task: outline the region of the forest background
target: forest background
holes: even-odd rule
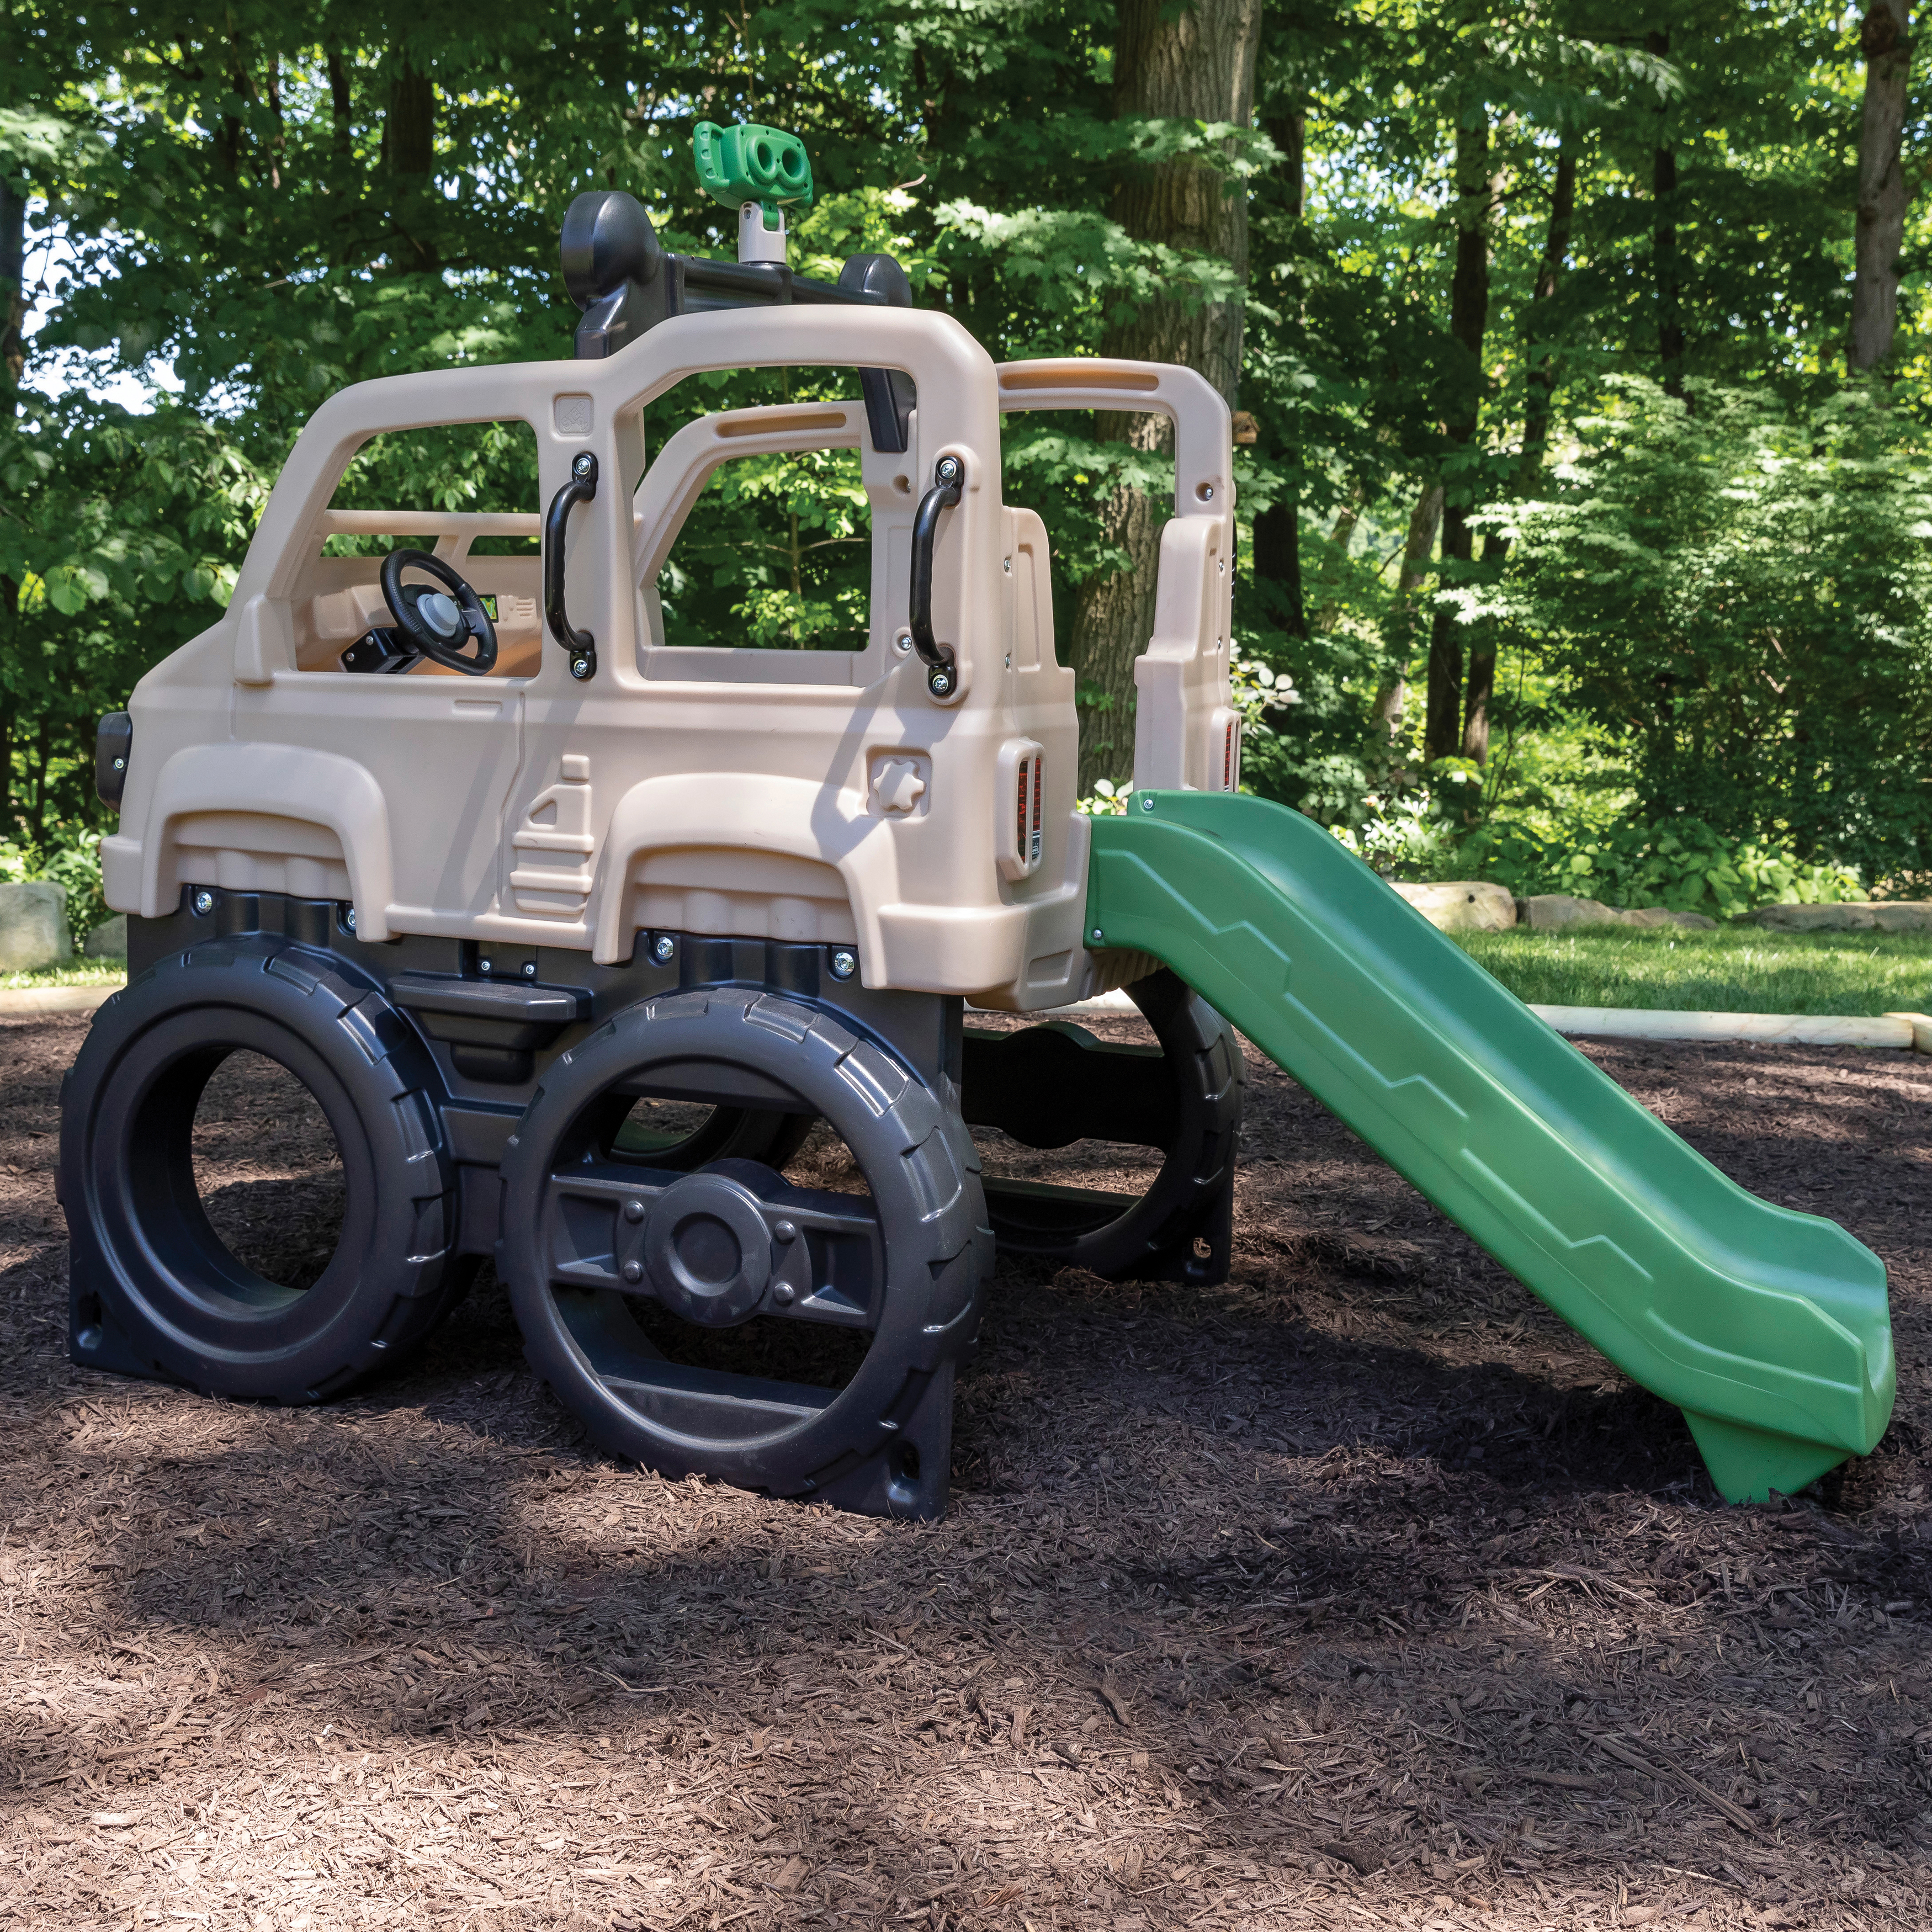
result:
[[[1932,868],[1932,346],[1924,332],[1923,122],[1906,1],[1687,0],[1670,8],[1320,0],[783,0],[774,4],[220,5],[0,4],[0,872],[68,879],[77,923],[90,917],[92,733],[145,668],[219,615],[278,466],[309,412],[346,382],[405,370],[567,354],[575,317],[557,269],[563,211],[586,188],[629,189],[675,248],[729,255],[733,222],[697,191],[689,154],[697,122],[759,119],[806,138],[820,191],[794,230],[794,266],[830,276],[851,252],[884,248],[998,358],[1075,352],[1174,357],[1204,370],[1236,406],[1241,550],[1236,608],[1248,787],[1315,814],[1385,869],[1728,913],[1764,900],[1920,891]],[[1151,418],[1026,416],[1007,427],[1007,497],[1040,509],[1054,538],[1059,650],[1080,675],[1083,792],[1107,810],[1131,765],[1132,658],[1148,635],[1165,452]],[[707,497],[663,585],[674,632],[836,649],[862,618],[863,500],[841,458],[736,466]],[[384,440],[345,483],[345,502],[536,508],[524,446],[482,431]],[[685,414],[775,394],[776,376],[741,376],[655,408],[654,439]]]

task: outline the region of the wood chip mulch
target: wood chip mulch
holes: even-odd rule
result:
[[[236,1405],[75,1370],[64,1359],[64,1228],[52,1194],[58,1084],[85,1019],[0,1025],[0,1927],[421,1928],[1059,1928],[1673,1926],[1888,1928],[1932,1920],[1932,1313],[1922,1215],[1932,1158],[1932,1064],[1856,1049],[1591,1045],[1592,1057],[1747,1187],[1843,1221],[1888,1263],[1901,1368],[1898,1416],[1879,1453],[1788,1504],[1730,1509],[1709,1488],[1680,1418],[1618,1376],[1281,1074],[1254,1063],[1232,1281],[1202,1292],[1007,1267],[991,1289],[985,1345],[961,1379],[953,1510],[940,1526],[889,1526],[610,1465],[526,1370],[502,1294],[485,1282],[405,1377],[311,1412]],[[241,1078],[201,1150],[218,1220],[286,1235],[290,1268],[314,1260],[316,1138]],[[1006,1145],[988,1160],[1044,1179],[1094,1169]]]

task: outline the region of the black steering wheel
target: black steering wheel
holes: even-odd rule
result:
[[[434,555],[411,548],[392,551],[382,562],[380,580],[383,596],[410,645],[433,662],[467,675],[484,675],[494,669],[499,652],[495,628],[477,592],[457,572]],[[441,591],[420,584],[403,584],[402,572],[412,566],[428,573],[446,588]],[[465,645],[474,640],[474,655],[462,655]]]

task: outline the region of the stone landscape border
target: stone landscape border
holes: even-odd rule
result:
[[[1658,1040],[1850,1046],[1932,1053],[1932,1016],[1896,1012],[1878,1016],[1802,1016],[1532,1005],[1529,1010],[1564,1035]],[[1138,1010],[1124,992],[1112,992],[1033,1016],[1042,1019],[1084,1014],[1138,1016]]]
[[[27,1017],[39,1015],[92,1012],[124,985],[124,981],[76,986],[34,986],[0,989],[0,1016]]]

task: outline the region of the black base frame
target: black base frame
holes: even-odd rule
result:
[[[598,968],[580,950],[412,936],[373,944],[358,938],[350,908],[334,902],[188,886],[171,915],[129,920],[130,988],[160,962],[226,946],[280,956],[351,996],[364,988],[404,1034],[440,1130],[448,1191],[440,1209],[447,1285],[433,1298],[445,1312],[500,1238],[501,1168],[548,1066],[627,1010],[678,993],[734,986],[808,1006],[892,1057],[968,1121],[997,1126],[1034,1147],[1094,1137],[1162,1149],[1168,1164],[1146,1202],[995,1181],[986,1188],[992,1222],[1007,1246],[1123,1276],[1211,1282],[1227,1273],[1240,1100],[1240,1054],[1214,1017],[1168,974],[1135,990],[1163,1047],[1122,1046],[1064,1024],[968,1035],[957,998],[866,989],[850,970],[849,948],[668,933],[640,933],[631,962]],[[842,1506],[870,1514],[934,1515],[945,1507],[955,1355],[934,1365],[896,1438],[916,1453],[895,1457],[868,1459],[818,1492]],[[74,1250],[69,1347],[76,1361],[124,1373],[220,1386],[147,1347],[117,1324],[86,1199],[64,1190]],[[742,1096],[718,1089],[704,1096],[737,1112],[694,1156],[747,1153],[782,1162],[788,1125],[754,1082]],[[320,1400],[344,1383],[263,1389],[275,1400]],[[1071,1056],[1081,1070],[1075,1118],[1058,1064]]]

